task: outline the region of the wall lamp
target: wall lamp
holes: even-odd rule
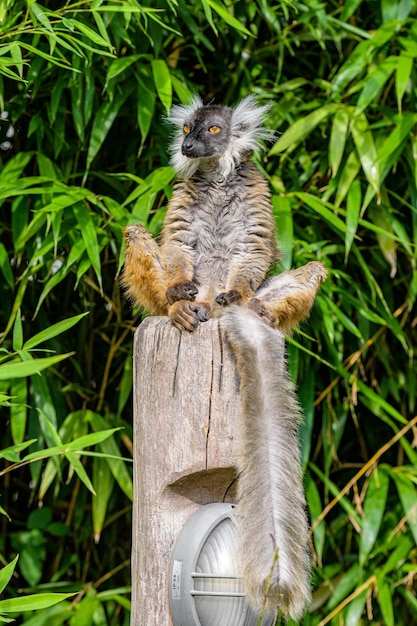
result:
[[[234,513],[235,504],[215,503],[201,506],[186,522],[176,542],[171,563],[169,595],[171,614],[175,626],[258,626],[259,617],[246,602],[241,578],[238,574],[236,524]],[[272,626],[275,617],[269,614],[263,618],[261,626]]]

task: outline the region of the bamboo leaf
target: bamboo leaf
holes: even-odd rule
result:
[[[23,171],[26,167],[32,158],[35,153],[30,151],[28,152],[22,152],[16,155],[8,161],[3,165],[0,171],[0,182],[1,186],[8,184],[12,184],[18,181]]]
[[[294,246],[294,232],[292,210],[291,204],[288,198],[274,194],[272,197],[272,201],[274,209],[274,213],[275,221],[279,235],[280,249],[282,250],[283,256],[282,262],[284,269],[290,269],[292,265],[292,254]]]
[[[15,445],[4,448],[0,451],[0,458],[3,458],[13,463],[20,462],[20,457],[19,453],[23,450],[27,448],[31,445],[36,442],[36,439],[32,439]]]
[[[115,479],[119,486],[129,499],[133,501],[133,489],[132,480],[125,463],[120,458],[122,456],[114,438],[110,438],[100,444],[100,448],[103,453],[108,455],[114,460],[109,460],[109,467]],[[89,411],[90,420],[93,428],[99,431],[106,426],[106,422],[99,414]],[[113,458],[115,457],[119,457],[119,459]]]
[[[401,112],[402,110],[402,101],[410,79],[414,63],[414,59],[410,56],[403,54],[401,54],[398,58],[395,84],[398,110]]]
[[[84,144],[85,138],[85,122],[83,114],[83,107],[82,105],[84,96],[83,91],[83,82],[77,76],[77,80],[74,80],[71,89],[72,116],[77,134],[82,144]],[[75,67],[75,61],[74,64]]]
[[[361,112],[365,110],[371,102],[374,102],[380,92],[392,74],[397,69],[398,58],[393,56],[389,56],[380,63],[374,71],[367,76],[364,86],[359,96],[356,108],[356,112]]]
[[[334,302],[329,300],[327,304],[330,309],[335,317],[338,318],[342,325],[351,333],[358,338],[363,342],[364,342],[363,336],[358,328],[354,323]]]
[[[156,59],[152,61],[152,72],[156,90],[159,98],[164,106],[167,113],[170,111],[172,103],[172,83],[169,69],[165,61],[161,59]]]
[[[13,328],[13,338],[12,342],[13,350],[17,351],[21,349],[23,344],[23,330],[21,316],[21,312],[20,307],[17,312]]]
[[[92,446],[102,442],[116,432],[119,428],[113,428],[79,437],[68,443],[33,452],[25,456],[22,460],[22,462],[27,462],[49,458],[58,455],[64,455],[69,452],[72,453],[81,453],[84,448]]]
[[[148,134],[155,111],[156,97],[152,82],[147,75],[141,75],[138,79],[138,96],[137,115],[139,127],[141,134],[141,143],[142,145]],[[147,93],[145,98],[141,97],[143,93]]]
[[[328,608],[331,609],[338,605],[356,586],[360,580],[360,574],[358,565],[356,563],[350,567],[342,577],[340,581],[338,582],[334,591],[328,604]]]
[[[10,260],[7,253],[6,249],[3,243],[0,242],[0,268],[7,285],[12,292],[14,288],[14,280],[13,273],[11,269]]]
[[[73,18],[64,18],[63,23],[71,30],[76,30],[83,34],[95,44],[103,47],[108,48],[112,51],[114,51],[114,48],[110,42],[108,37],[104,38],[86,24],[80,21]]]
[[[287,150],[291,151],[309,135],[321,123],[329,117],[332,113],[338,109],[337,105],[329,104],[321,107],[304,117],[299,119],[290,126],[273,146],[269,153],[271,156]]]
[[[228,24],[234,29],[241,32],[245,35],[252,37],[252,33],[248,30],[232,15],[229,12],[224,6],[220,4],[215,0],[207,0],[210,6],[222,19],[222,20]]]
[[[346,210],[346,226],[347,228],[345,236],[345,263],[347,263],[350,250],[353,242],[355,238],[358,226],[361,206],[361,189],[359,180],[354,180],[348,192]]]
[[[37,594],[30,595],[4,600],[0,600],[0,613],[17,613],[44,609],[52,606],[77,594],[74,593],[39,593]]]
[[[39,3],[35,2],[31,2],[29,6],[31,14],[32,14],[35,21],[39,21],[50,33],[54,32],[51,24],[44,8]]]
[[[417,491],[415,483],[407,477],[405,471],[392,471],[391,475],[395,482],[404,512],[407,517],[407,523],[413,535],[415,541],[417,544]]]
[[[74,353],[67,353],[67,354],[35,359],[24,362],[16,359],[0,365],[0,380],[4,380],[8,381],[12,378],[18,378],[25,377],[40,373],[43,370],[56,364],[72,355]]]
[[[85,447],[89,447],[101,443],[106,440],[121,428],[114,428],[102,430],[98,432],[94,432],[77,438],[71,441],[67,444],[66,449],[78,451]],[[103,420],[102,425],[105,426],[108,424]]]
[[[13,443],[17,444],[22,443],[25,437],[28,409],[28,387],[26,379],[23,377],[19,378],[11,379],[10,384],[10,394],[13,400],[10,409],[10,424]]]
[[[33,336],[28,340],[25,343],[23,347],[27,350],[31,349],[44,342],[47,341],[71,328],[89,313],[87,312],[66,319],[53,325],[37,334]]]
[[[18,560],[19,556],[16,556],[12,561],[0,570],[0,593],[3,591],[9,582],[13,574],[16,564]]]
[[[93,495],[96,495],[93,485],[83,466],[81,462],[78,454],[70,451],[65,452],[65,456],[69,462],[71,466],[78,476],[82,482]]]
[[[79,72],[76,69],[72,68],[70,62],[64,57],[57,57],[50,54],[46,53],[42,50],[31,45],[21,40],[20,45],[21,47],[29,52],[31,52],[34,56],[38,56],[55,65],[64,69],[71,70],[75,72]],[[52,37],[54,36],[51,32],[50,36]]]
[[[410,554],[410,550],[412,550],[415,545],[415,543],[405,535],[398,538],[399,539],[395,548],[389,555],[382,567],[381,572],[381,576],[387,576],[391,572],[398,569],[404,561],[408,558]]]
[[[89,210],[84,203],[78,203],[72,208],[80,229],[82,238],[84,242],[88,257],[95,272],[101,291],[102,289],[102,281],[100,257],[100,250],[97,237],[96,229]]]
[[[407,422],[401,413],[394,408],[390,403],[385,400],[371,389],[364,383],[358,379],[356,382],[361,393],[363,393],[371,402],[370,406],[374,408],[373,409],[377,415],[381,415],[381,411],[385,412],[392,417],[397,421],[403,424]]]
[[[59,429],[58,436],[64,445],[74,439],[87,435],[88,426],[84,418],[84,411],[75,411],[68,415]],[[62,456],[52,456],[47,462],[42,474],[42,479],[39,488],[39,498],[42,500],[53,481],[57,478],[61,477]]]
[[[98,543],[106,517],[110,497],[112,493],[114,485],[114,479],[106,459],[99,457],[95,457],[93,463],[93,473],[92,477],[94,488],[96,494],[93,498],[92,503],[92,511],[94,538],[96,543]]]
[[[397,249],[398,245],[388,216],[383,206],[376,208],[372,207],[369,211],[369,216],[375,226],[379,227],[380,231],[376,233],[377,240],[382,253],[391,268],[390,277],[393,278],[397,272]]]
[[[42,304],[45,300],[52,289],[62,281],[65,277],[68,269],[68,265],[66,266],[61,266],[51,277],[47,282],[40,296],[34,313],[34,317],[36,317]],[[80,257],[85,248],[84,243],[81,239],[78,246],[78,250],[81,246],[83,248],[80,252]],[[78,244],[75,244],[71,252],[73,252],[75,247]]]
[[[86,172],[84,178],[84,183],[93,160],[98,153],[114,122],[122,106],[129,96],[134,86],[132,85],[126,89],[113,100],[105,101],[98,110],[95,116],[91,133],[87,156],[86,167]]]
[[[349,604],[345,617],[345,626],[358,626],[361,617],[364,609],[368,594],[368,590],[367,589],[356,596]]]
[[[15,44],[10,46],[10,52],[14,62],[15,62],[17,70],[21,79],[23,78],[23,66],[24,64],[22,56],[22,52],[20,47],[16,42]]]
[[[150,194],[156,194],[165,188],[172,180],[174,176],[174,170],[169,166],[158,168],[146,177],[127,198],[124,203],[125,206],[143,196],[147,196]],[[148,200],[146,200],[147,205]]]
[[[360,113],[355,115],[352,121],[351,126],[352,133],[356,148],[363,170],[368,181],[379,198],[380,191],[380,175],[377,154],[372,134],[369,128],[367,119],[364,113]]]
[[[177,95],[180,101],[185,104],[190,102],[193,95],[192,91],[188,88],[186,84],[180,80],[174,75],[171,76],[173,88]]]
[[[373,470],[366,494],[363,507],[363,516],[362,529],[360,537],[359,556],[359,564],[363,566],[376,541],[382,521],[386,512],[385,508],[388,494],[389,480],[388,476],[382,468]]]
[[[309,468],[313,470],[323,483],[329,491],[334,497],[338,496],[340,491],[338,487],[327,477],[315,464],[310,461]],[[361,520],[348,498],[344,495],[339,501],[340,506],[356,521],[359,526],[361,525]]]
[[[109,68],[107,72],[105,89],[107,89],[109,82],[124,72],[132,65],[138,62],[142,55],[137,54],[115,59],[109,66]]]
[[[119,395],[117,405],[117,415],[120,417],[132,392],[133,384],[133,361],[131,351],[127,356],[124,364],[123,373],[120,383]]]
[[[394,626],[394,613],[392,601],[392,591],[381,573],[377,573],[377,593],[378,601],[384,621],[384,625],[389,626]]]
[[[207,21],[211,27],[214,32],[217,37],[218,35],[218,31],[213,20],[213,18],[210,6],[209,0],[202,0],[202,3],[204,11]]]
[[[305,479],[305,489],[311,517],[311,524],[313,524],[315,519],[319,516],[322,511],[322,506],[319,491],[310,474],[307,472]],[[326,532],[326,527],[324,521],[315,527],[313,534],[315,551],[320,562],[322,559],[325,542]]]
[[[404,112],[400,117],[396,126],[380,146],[378,146],[378,160],[381,173],[381,180],[385,179],[394,164],[397,161],[400,150],[402,152],[406,143],[408,143],[412,130],[416,123],[417,119],[416,113]]]
[[[346,107],[342,107],[336,110],[333,120],[331,134],[329,144],[329,164],[331,168],[333,177],[335,177],[338,171],[345,148],[346,139],[350,122],[350,116]]]
[[[345,223],[333,212],[327,207],[325,203],[312,195],[304,192],[296,192],[294,195],[304,202],[320,215],[330,225],[334,228],[342,233],[346,233],[347,228]]]
[[[371,41],[364,41],[357,45],[353,52],[348,57],[332,81],[332,89],[333,93],[341,92],[350,82],[358,78],[366,67],[368,55],[368,50],[371,45]]]

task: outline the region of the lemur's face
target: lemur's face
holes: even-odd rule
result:
[[[183,128],[184,138],[181,149],[183,155],[191,159],[200,158],[220,157],[226,151],[229,141],[232,110],[228,108],[215,105],[209,105],[197,110],[191,119],[184,124]]]

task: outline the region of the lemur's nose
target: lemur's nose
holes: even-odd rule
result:
[[[183,142],[182,147],[182,154],[186,156],[189,156],[193,154],[195,146],[195,144],[194,140],[190,137],[186,137]]]
[[[192,137],[188,136],[186,137],[185,137],[182,145],[183,149],[187,150],[193,147],[194,143],[194,141]]]

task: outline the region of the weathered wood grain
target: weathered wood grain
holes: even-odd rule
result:
[[[215,319],[199,326],[193,334],[183,333],[174,328],[167,317],[153,317],[145,320],[136,332],[134,350],[135,382],[134,403],[134,479],[135,495],[133,512],[132,585],[132,626],[172,626],[168,606],[169,566],[172,552],[176,539],[187,518],[202,504],[221,501],[235,502],[236,463],[238,447],[240,395],[239,384],[234,358]]]

